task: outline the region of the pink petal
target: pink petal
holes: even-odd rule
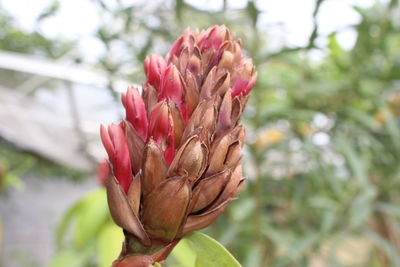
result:
[[[123,129],[118,125],[112,125],[108,126],[108,134],[112,144],[114,153],[113,155],[109,155],[110,160],[113,166],[113,171],[115,176],[126,193],[127,193],[132,179],[131,168],[131,164],[129,152],[127,142],[124,133]]]
[[[167,64],[164,58],[159,55],[152,55],[148,57],[146,57],[144,65],[145,65],[145,71],[147,78],[146,84],[149,85],[149,84],[153,86],[156,90],[159,90],[160,88],[162,74],[163,74],[167,66]]]
[[[148,121],[145,106],[143,100],[136,87],[131,86],[128,89],[126,94],[122,94],[121,99],[125,107],[126,111],[126,119],[133,125],[135,129],[145,142],[147,140],[148,130]]]

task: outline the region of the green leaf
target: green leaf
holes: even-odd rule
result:
[[[365,161],[364,162],[361,154],[356,151],[351,143],[347,140],[345,136],[339,136],[337,140],[337,147],[341,149],[343,154],[346,158],[349,166],[355,179],[356,179],[359,185],[363,187],[367,187],[368,186],[368,182],[367,178],[368,178],[366,167],[367,167]]]
[[[92,192],[83,199],[82,205],[77,213],[76,227],[73,240],[74,240],[74,243],[78,248],[86,246],[90,241],[94,239],[99,232],[102,227],[109,218],[109,213],[107,203],[105,189],[100,189]]]
[[[12,186],[18,190],[21,191],[25,189],[25,184],[20,178],[20,177],[11,173],[6,173],[4,177],[3,176],[4,182],[5,187]],[[1,185],[0,188],[1,190]]]
[[[252,247],[248,249],[248,254],[247,252],[246,257],[245,266],[253,267],[256,266],[262,266],[262,262],[261,264],[262,258],[262,254],[260,246],[252,246]]]
[[[198,267],[239,267],[241,266],[239,262],[220,244],[215,240],[208,236],[202,233],[198,232],[194,232],[185,237],[191,247],[195,252],[197,254],[195,266]]]
[[[42,11],[42,13],[38,16],[37,20],[38,22],[43,20],[56,14],[60,7],[60,3],[57,1],[53,1],[46,9]]]
[[[107,267],[111,266],[112,262],[117,258],[120,252],[123,240],[124,240],[124,236],[121,228],[118,227],[114,224],[110,223],[103,228],[102,229],[98,237],[97,243],[97,247],[99,254],[99,267]]]
[[[248,15],[251,19],[254,26],[257,24],[258,17],[260,12],[257,8],[253,1],[249,1],[246,8],[246,11]]]
[[[175,10],[176,18],[179,20],[181,20],[182,16],[182,10],[184,9],[185,5],[184,1],[182,0],[176,0]]]
[[[74,245],[77,247],[84,247],[90,240],[94,239],[100,229],[109,218],[105,190],[102,188],[93,191],[81,199],[69,209],[63,218],[57,229],[56,236],[56,244],[60,247],[66,235],[67,231],[73,223],[76,223],[73,237]]]
[[[57,228],[56,233],[56,243],[59,248],[62,244],[67,231],[71,225],[73,220],[76,216],[76,214],[79,210],[82,205],[83,200],[81,200],[76,203],[66,212]]]
[[[90,249],[77,251],[73,249],[68,249],[58,253],[49,266],[52,267],[72,267],[70,266],[78,267],[85,266],[85,264],[90,256],[92,250],[88,250]]]
[[[385,239],[375,232],[368,229],[366,229],[364,233],[378,248],[385,253],[388,258],[393,265],[391,266],[400,266],[400,257],[396,251],[396,249],[393,245],[393,244],[389,242]]]
[[[186,239],[182,239],[176,246],[173,250],[172,253],[173,256],[178,263],[186,267],[194,267],[195,265],[196,257],[196,253],[191,247],[189,243]]]

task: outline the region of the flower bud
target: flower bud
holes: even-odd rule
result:
[[[143,89],[143,100],[146,108],[147,116],[149,117],[151,112],[153,108],[157,103],[158,99],[158,94],[156,90],[153,86],[149,85]]]
[[[177,153],[169,169],[168,174],[171,175],[186,175],[192,181],[197,180],[205,169],[207,161],[207,153],[208,151],[204,144],[200,141],[198,136],[193,136],[184,143]]]
[[[186,29],[180,38],[174,43],[168,56],[168,62],[170,62],[172,61],[174,57],[179,57],[182,51],[185,47],[190,47],[192,46],[194,42],[192,34],[189,29]]]
[[[257,77],[253,64],[251,60],[248,60],[246,63],[241,66],[239,66],[236,72],[236,76],[237,76],[232,89],[232,97],[234,97],[241,94],[245,96],[248,94],[254,85]]]
[[[173,177],[167,179],[162,183],[147,196],[144,201],[143,214],[143,223],[147,232],[151,237],[159,239],[166,242],[172,241],[176,236],[182,224],[190,198],[190,188],[186,178],[184,177]]]
[[[195,203],[192,208],[191,212],[195,213],[205,208],[214,201],[217,197],[222,191],[231,173],[228,169],[226,169],[219,173],[213,175],[201,180],[196,186],[193,191],[192,199],[196,199]]]
[[[159,100],[167,99],[171,100],[179,106],[181,112],[184,119],[187,120],[187,108],[184,102],[184,87],[182,79],[180,74],[176,66],[172,64],[168,66],[163,75],[162,80],[159,97]]]
[[[139,239],[143,244],[148,245],[150,244],[150,240],[144,230],[142,225],[137,217],[134,212],[127,199],[126,195],[120,186],[118,182],[114,177],[110,177],[106,188],[107,190],[107,199],[111,215],[115,223]]]
[[[108,130],[101,124],[101,138],[104,146],[108,154],[111,163],[113,167],[113,172],[118,181],[121,185],[125,192],[127,192],[131,181],[131,164],[127,142],[122,128],[118,125],[112,125],[108,126]]]
[[[164,156],[167,163],[169,165],[173,159],[175,152],[174,134],[174,130],[173,119],[169,110],[168,102],[164,100],[164,101],[158,103],[153,109],[150,115],[150,123],[149,127],[150,133],[152,137],[158,145],[162,148],[164,152]]]
[[[146,85],[151,85],[158,90],[160,89],[161,79],[162,75],[167,67],[167,64],[164,58],[159,55],[153,55],[146,57],[144,64],[145,68],[145,72],[147,77]]]
[[[180,238],[192,231],[206,227],[217,219],[244,186],[245,179],[242,175],[242,150],[245,139],[245,128],[239,124],[250,91],[254,85],[257,75],[253,63],[242,52],[241,42],[235,39],[225,26],[215,26],[203,32],[186,30],[174,44],[166,60],[157,54],[146,58],[144,64],[147,79],[141,96],[136,88],[132,87],[121,97],[126,111],[126,119],[119,125],[112,125],[107,129],[101,126],[101,137],[114,173],[108,178],[107,189],[107,197],[111,215],[116,224],[123,228],[126,238],[120,258],[113,266],[139,266],[157,262],[166,258]]]
[[[167,172],[167,167],[164,159],[162,150],[159,147],[153,140],[150,140],[145,149],[143,155],[143,164],[142,168],[143,174],[142,173],[143,178],[142,185],[143,190],[143,194],[146,195],[150,192],[154,190],[161,182],[165,180]]]
[[[126,118],[132,125],[136,130],[143,140],[147,140],[148,123],[146,111],[144,103],[142,98],[139,93],[137,88],[132,86],[133,87],[129,87],[126,94],[122,94],[121,99],[124,106],[126,110]]]
[[[202,50],[202,51],[212,49],[218,49],[219,47],[229,34],[225,26],[223,25],[221,26],[215,26],[211,28],[202,35],[201,35],[197,44]]]
[[[125,134],[127,141],[130,157],[132,169],[134,174],[138,173],[140,169],[142,160],[142,152],[144,148],[145,144],[143,140],[138,134],[132,125],[128,121],[124,121]]]

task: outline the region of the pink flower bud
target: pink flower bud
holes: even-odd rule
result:
[[[143,100],[136,87],[132,86],[128,88],[127,92],[122,94],[121,99],[126,110],[126,119],[130,122],[141,137],[145,141],[147,140],[148,130],[148,122],[147,118],[146,109]]]
[[[107,185],[107,198],[112,218],[124,231],[126,238],[120,258],[115,265],[144,266],[165,259],[179,239],[189,232],[206,227],[216,220],[243,187],[245,179],[242,175],[241,161],[245,130],[240,124],[240,118],[246,105],[249,93],[255,83],[257,75],[252,61],[243,54],[240,40],[235,39],[225,26],[215,26],[207,30],[192,32],[188,30],[175,42],[166,60],[156,54],[145,59],[146,85],[141,96],[136,88],[132,87],[121,97],[126,110],[126,119],[119,125],[112,125],[107,129],[101,126],[101,137],[115,175],[109,177]]]
[[[254,69],[254,66],[251,60],[247,60],[244,64],[238,67],[235,74],[235,80],[232,89],[232,96],[233,98],[241,94],[245,96],[248,95],[248,94],[255,84],[257,76],[257,74]]]
[[[145,68],[145,72],[147,77],[146,85],[152,85],[155,89],[159,90],[161,81],[162,74],[163,74],[167,66],[167,64],[165,60],[162,56],[158,55],[155,55],[157,54],[146,57],[144,64]]]
[[[101,139],[106,150],[113,167],[113,173],[124,190],[127,194],[132,178],[131,169],[131,164],[127,142],[124,133],[123,129],[118,125],[112,124],[106,129],[102,124],[100,131]]]
[[[179,57],[179,56],[184,48],[192,46],[190,44],[190,39],[192,36],[192,34],[189,29],[186,29],[180,38],[174,43],[168,56],[168,62],[171,62],[174,56]]]
[[[218,49],[225,39],[225,38],[227,31],[226,27],[224,25],[220,26],[215,26],[204,32],[200,37],[197,43],[197,44],[201,49],[202,51],[212,49]]]
[[[159,100],[166,99],[170,99],[179,105],[183,102],[183,86],[179,71],[178,70],[175,65],[170,64],[166,69],[164,73],[163,74],[160,93],[159,96]]]
[[[152,111],[150,115],[149,131],[151,136],[157,144],[161,147],[164,152],[164,156],[165,160],[168,165],[172,162],[174,155],[175,155],[174,132],[173,120],[166,99],[156,104]]]
[[[187,121],[188,114],[188,110],[186,106],[183,102],[184,102],[184,87],[182,79],[180,74],[178,70],[174,64],[170,64],[166,69],[163,75],[159,97],[159,100],[168,99],[172,100],[173,102],[177,104],[180,110],[185,121]]]

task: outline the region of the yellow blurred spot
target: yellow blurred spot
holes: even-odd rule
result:
[[[387,115],[385,115],[385,111],[384,113],[381,109],[380,111],[376,112],[374,116],[375,120],[381,124],[384,124],[385,123],[387,119]]]
[[[283,140],[284,136],[283,130],[271,128],[273,129],[267,129],[259,134],[256,141],[256,146],[261,149],[263,149],[274,144],[278,143]]]
[[[377,122],[381,124],[387,123],[386,122],[387,120],[393,116],[397,115],[398,113],[397,111],[392,108],[390,109],[381,109],[377,112],[375,113],[374,117]]]
[[[301,123],[298,123],[297,128],[299,132],[302,136],[310,136],[315,132],[311,127],[309,124],[303,122],[299,122]]]
[[[382,124],[386,123],[388,119],[392,116],[396,116],[400,114],[400,93],[395,93],[397,94],[392,95],[387,101],[389,108],[382,108],[377,111],[374,116],[375,120],[379,123]]]

